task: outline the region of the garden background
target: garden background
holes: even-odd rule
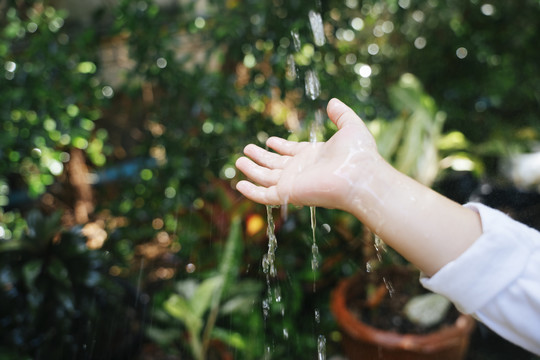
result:
[[[316,233],[320,252],[320,267],[314,272],[311,267],[311,235],[309,210],[290,207],[286,219],[274,211],[278,243],[274,289],[279,289],[281,301],[264,310],[262,304],[268,286],[260,262],[267,249],[266,209],[243,198],[233,187],[240,177],[233,164],[247,142],[262,145],[270,134],[306,141],[310,127],[332,96],[342,99],[364,119],[376,137],[382,153],[401,170],[462,203],[474,198],[501,209],[536,228],[540,227],[538,142],[540,137],[540,1],[412,0],[205,0],[142,0],[46,1],[0,0],[0,359],[189,359],[197,346],[226,349],[238,359],[278,358],[301,359],[317,357],[317,335],[325,334],[327,357],[339,356],[341,335],[328,308],[329,295],[338,280],[366,267],[374,250],[360,223],[346,214],[318,208]],[[531,355],[500,339],[480,325],[472,339],[470,359],[534,359]],[[320,14],[324,25],[324,44],[313,39],[310,11]],[[314,99],[306,95],[305,78],[316,73],[321,92]],[[329,137],[335,128],[325,120],[321,137]]]

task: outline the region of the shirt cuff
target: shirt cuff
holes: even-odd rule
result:
[[[432,291],[441,294],[453,302],[460,311],[470,314],[482,307],[495,296],[515,280],[523,272],[534,245],[534,238],[539,235],[532,229],[516,221],[499,211],[478,203],[470,203],[463,206],[475,211],[480,215],[483,233],[466,251],[455,260],[446,265],[430,278],[422,275],[420,280],[423,286]]]

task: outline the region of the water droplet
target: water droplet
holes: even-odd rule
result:
[[[16,63],[11,61],[7,61],[4,65],[5,70],[9,72],[15,72],[17,65]]]
[[[313,33],[314,41],[317,46],[321,46],[325,44],[324,28],[322,19],[321,14],[312,10],[311,10],[308,15],[309,15],[309,19],[312,32]]]
[[[273,262],[270,266],[270,270],[269,273],[271,277],[276,277],[277,275],[277,270],[274,263]]]
[[[159,68],[164,69],[167,65],[167,60],[165,58],[161,57],[157,59],[156,64]]]
[[[459,59],[463,59],[467,57],[468,53],[468,51],[465,47],[461,47],[456,50],[456,55]]]
[[[319,263],[317,259],[316,258],[312,258],[311,263],[312,270],[314,270],[318,269],[319,265]]]
[[[317,343],[318,353],[318,360],[326,360],[326,339],[323,335],[319,335]]]
[[[268,255],[266,254],[264,254],[262,260],[262,265],[263,271],[266,275],[268,272],[269,268]]]
[[[274,293],[275,301],[279,303],[280,301],[281,303],[281,290],[279,286],[274,289]]]
[[[328,233],[332,232],[331,231],[331,227],[330,225],[325,223],[325,224],[322,225],[322,228]]]
[[[495,7],[491,4],[483,4],[481,7],[481,11],[483,15],[487,16],[491,16],[494,15],[495,11]]]
[[[319,264],[318,258],[319,256],[319,251],[318,247],[316,243],[315,231],[316,227],[316,207],[312,206],[310,208],[311,225],[313,241],[312,248],[312,257],[311,264],[312,270],[316,270],[318,268]]]
[[[287,201],[285,201],[285,202],[281,207],[281,216],[284,221],[286,221],[288,217],[288,208]]]
[[[104,86],[102,89],[102,95],[106,97],[106,98],[110,98],[113,97],[114,93],[114,91],[111,86]]]
[[[188,263],[186,266],[186,272],[191,273],[195,272],[196,268],[196,266],[192,263]]]
[[[387,251],[384,243],[380,237],[374,234],[374,246],[376,250],[376,253],[378,260],[382,262],[382,253],[386,252]]]
[[[319,250],[317,244],[313,244],[312,247],[312,252],[313,256],[317,257],[319,254]]]
[[[263,299],[262,304],[263,313],[265,320],[268,317],[270,308],[270,301],[269,303],[268,299]]]
[[[291,54],[290,53],[287,57],[287,71],[286,75],[289,80],[293,80],[296,79],[297,76],[296,65],[294,58],[295,57]]]
[[[275,252],[277,248],[277,239],[274,232],[275,230],[275,224],[273,219],[272,210],[272,206],[267,206],[267,221],[268,249],[267,254],[263,255],[263,271],[273,277],[277,276],[277,270],[274,263],[275,257]]]
[[[319,324],[320,322],[321,317],[319,309],[315,309],[314,311],[315,319],[316,323]]]
[[[293,40],[293,45],[296,52],[300,51],[301,47],[301,43],[300,39],[299,34],[297,31],[293,30],[292,32],[291,30],[291,36]]]
[[[389,296],[392,297],[395,292],[395,288],[394,290],[392,283],[385,278],[383,276],[383,280],[388,291]]]
[[[316,71],[308,70],[305,75],[305,91],[307,96],[313,100],[315,100],[320,94],[320,82],[318,76],[315,72]]]

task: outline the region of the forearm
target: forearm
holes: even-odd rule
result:
[[[482,233],[481,223],[477,213],[454,202],[392,168],[389,164],[381,160],[372,178],[356,183],[348,210],[379,236],[390,246],[414,264],[428,276],[432,275],[445,265],[463,253]]]

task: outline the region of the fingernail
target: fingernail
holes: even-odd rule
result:
[[[329,101],[328,106],[330,108],[338,108],[346,105],[340,100],[336,98],[333,98]]]

